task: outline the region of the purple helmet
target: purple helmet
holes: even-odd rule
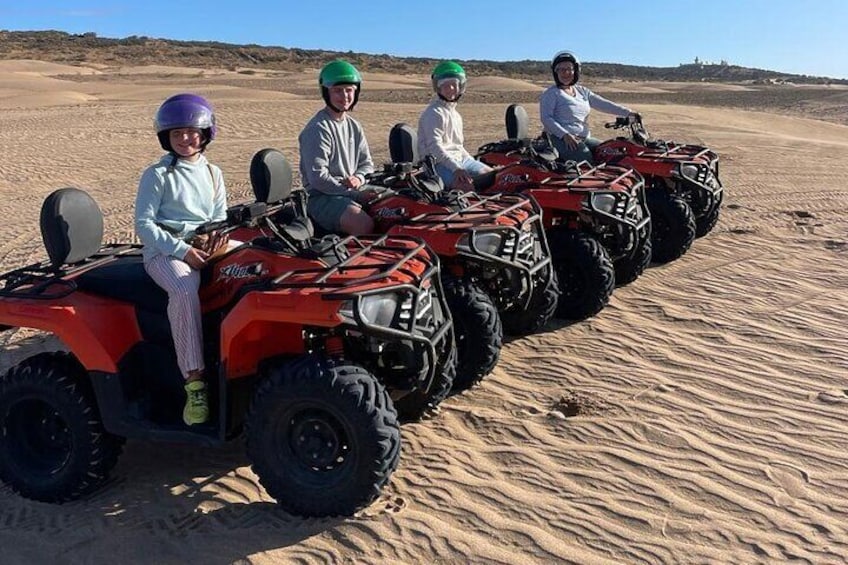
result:
[[[156,113],[154,124],[160,144],[165,151],[172,152],[169,134],[170,130],[181,128],[196,128],[201,130],[203,139],[201,146],[203,150],[215,137],[217,132],[216,120],[213,109],[206,99],[198,95],[187,93],[175,95],[164,101]]]

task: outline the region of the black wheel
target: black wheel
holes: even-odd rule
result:
[[[539,275],[535,279],[535,288],[527,309],[516,307],[512,309],[500,312],[505,334],[516,336],[531,334],[539,330],[554,316],[560,295],[559,283],[555,270],[551,267],[540,270]]]
[[[696,225],[696,237],[700,238],[708,234],[714,228],[718,221],[724,192],[722,190],[712,202],[711,204],[702,214],[696,215],[695,221]]]
[[[569,230],[555,230],[549,233],[549,240],[561,292],[556,312],[557,317],[565,319],[580,320],[596,315],[607,303],[614,289],[615,282],[614,267],[605,248],[590,234]]]
[[[442,278],[446,301],[453,319],[457,353],[457,367],[453,387],[454,392],[467,389],[479,382],[482,378],[493,370],[498,360],[503,340],[503,331],[500,316],[497,309],[487,294],[472,282],[442,273]]]
[[[682,198],[673,194],[662,188],[655,188],[648,191],[648,206],[651,214],[652,234],[652,260],[656,263],[667,263],[680,257],[690,248],[695,238],[695,219],[689,204]]]
[[[652,261],[652,243],[650,235],[646,234],[642,237],[638,246],[633,255],[614,261],[615,277],[615,282],[616,286],[621,286],[626,285],[636,280],[646,269]]]
[[[68,353],[52,352],[35,355],[9,370],[0,380],[0,479],[24,497],[45,502],[64,502],[78,498],[102,485],[115,465],[124,440],[104,431],[85,369]]]
[[[454,384],[456,372],[456,362],[457,352],[455,347],[451,347],[441,368],[437,372],[431,385],[427,391],[418,389],[394,401],[394,405],[402,422],[416,421],[432,412],[450,393]]]
[[[247,453],[262,485],[281,507],[293,514],[313,517],[351,514],[374,500],[397,466],[400,454],[400,431],[395,410],[386,389],[367,371],[360,367],[315,357],[305,357],[271,369],[258,386],[252,399],[247,420]]]

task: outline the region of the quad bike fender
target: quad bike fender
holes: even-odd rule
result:
[[[255,374],[261,360],[277,356],[300,355],[306,352],[302,333],[305,326],[332,328],[341,325],[342,320],[338,314],[338,300],[321,300],[321,294],[317,293],[305,298],[300,295],[297,301],[283,292],[273,293],[249,293],[227,315],[220,327],[220,357],[227,372],[226,378],[237,378]]]
[[[94,296],[78,291],[59,301],[15,300],[0,299],[0,318],[5,326],[30,328],[54,334],[68,347],[87,370],[96,370],[114,373],[118,371],[116,362],[141,338],[133,307],[122,303]]]

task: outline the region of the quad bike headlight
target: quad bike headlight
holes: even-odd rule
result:
[[[399,301],[397,295],[393,294],[381,294],[363,297],[360,302],[360,308],[363,318],[367,323],[379,326],[390,327],[398,307]]]
[[[685,177],[690,179],[697,180],[699,173],[699,167],[694,164],[684,164],[680,166],[680,172],[681,176]]]
[[[592,204],[593,208],[603,213],[612,214],[616,208],[617,200],[613,194],[607,194],[601,193],[601,194],[592,194]]]
[[[482,253],[488,255],[498,256],[503,243],[504,238],[502,233],[495,231],[487,231],[485,232],[476,232],[463,234],[457,244],[459,250],[471,253]],[[474,251],[471,246],[472,237],[473,237]]]
[[[340,309],[340,314],[354,323],[358,319],[353,310],[357,303],[358,307],[359,318],[367,324],[384,327],[392,327],[400,302],[398,295],[394,293],[383,293],[363,296],[358,301],[348,300],[343,303]]]

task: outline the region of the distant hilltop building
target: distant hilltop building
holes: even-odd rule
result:
[[[707,61],[700,60],[700,58],[696,56],[694,59],[694,65],[701,66],[728,66],[730,65],[728,61],[723,59],[718,63]],[[681,63],[680,66],[686,65],[688,63]]]

